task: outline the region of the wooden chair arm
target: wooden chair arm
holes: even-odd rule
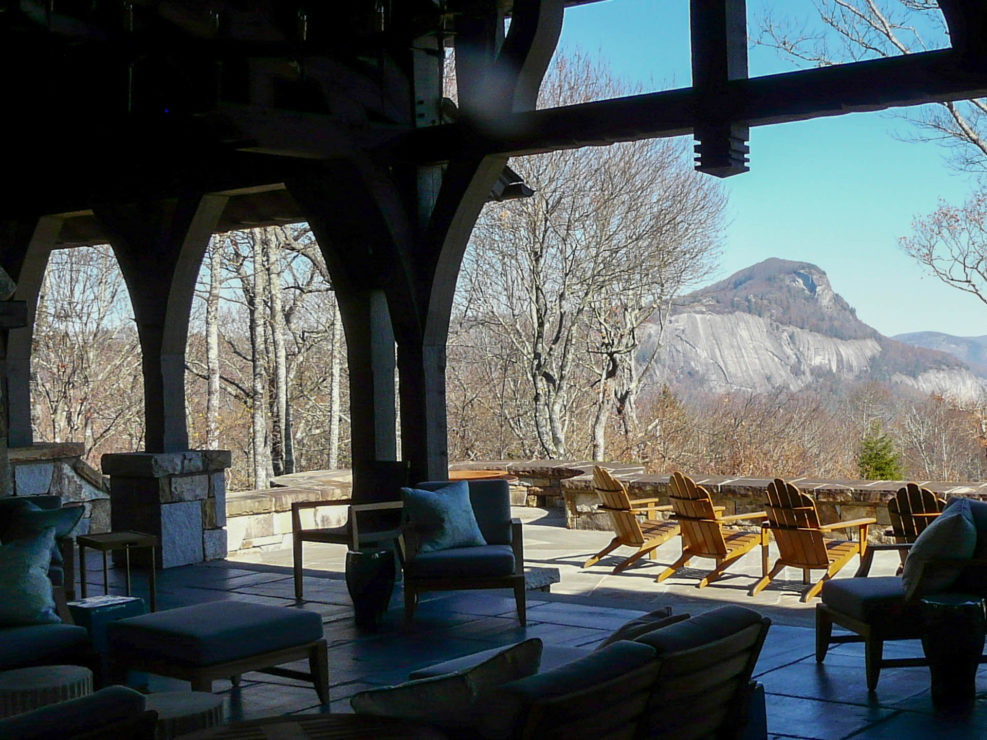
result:
[[[353,550],[359,550],[359,543],[358,514],[362,512],[372,511],[399,510],[403,508],[403,501],[390,501],[386,502],[381,502],[365,504],[355,504],[350,506],[349,513],[349,522],[351,533],[351,545]]]
[[[662,498],[645,498],[631,499],[631,507],[634,508],[641,506],[649,506],[652,504],[660,502]],[[672,506],[665,506],[659,508],[665,508],[670,510]]]
[[[841,529],[847,529],[855,527],[865,527],[877,523],[876,518],[862,518],[860,519],[850,520],[832,523],[818,526],[821,531],[829,531]]]
[[[524,571],[523,529],[521,520],[518,518],[511,518],[511,544],[515,559],[515,575],[523,575]]]
[[[912,543],[894,543],[892,544],[868,544],[859,565],[854,577],[864,577],[868,576],[872,563],[874,551],[906,551],[911,548]]]
[[[760,511],[762,512],[755,512],[743,514],[738,514],[726,516],[718,516],[717,521],[722,522],[731,522],[756,519],[763,519],[767,517],[766,512]]]
[[[292,502],[290,506],[292,527],[293,532],[305,531],[301,524],[300,511],[304,509],[309,509],[328,506],[350,505],[352,502],[352,498],[339,499],[320,501],[308,501]]]

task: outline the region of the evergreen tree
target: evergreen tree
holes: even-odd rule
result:
[[[869,430],[862,439],[858,456],[858,468],[862,478],[876,480],[893,480],[902,478],[900,455],[895,451],[893,441],[884,431],[880,422],[876,420],[871,423]]]

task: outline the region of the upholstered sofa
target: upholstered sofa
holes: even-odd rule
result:
[[[18,740],[152,740],[155,736],[156,711],[145,711],[145,696],[131,689],[120,686],[111,686],[81,698],[47,705],[32,711],[0,719],[0,738]]]
[[[658,612],[624,626],[595,650],[543,647],[537,638],[416,670],[407,684],[359,693],[350,700],[355,712],[431,723],[450,737],[596,739],[602,737],[651,738],[713,737],[753,739],[766,737],[763,691],[750,680],[771,620],[739,606],[725,606],[690,619],[687,614],[667,620]]]
[[[64,621],[68,616],[64,606],[66,590],[72,592],[74,577],[71,533],[82,512],[81,507],[62,507],[59,496],[0,497],[0,541],[5,545],[25,537],[29,537],[37,527],[54,526],[56,534],[47,573],[55,589],[56,605],[63,607],[57,611]],[[18,624],[8,621],[0,627],[0,670],[57,663],[93,665],[94,657],[87,631],[82,627],[63,622],[55,622],[32,624]],[[5,583],[1,587],[17,588],[17,583]],[[1,597],[9,604],[11,597],[9,593]]]

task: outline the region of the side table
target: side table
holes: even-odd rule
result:
[[[124,550],[126,558],[126,595],[131,596],[130,550],[137,548],[150,548],[150,565],[148,573],[149,591],[149,607],[152,612],[156,610],[155,552],[160,540],[154,535],[132,531],[124,531],[96,534],[82,535],[75,537],[79,550],[80,576],[80,591],[82,599],[86,599],[87,593],[85,551],[86,547],[102,552],[103,577],[104,593],[108,593],[108,584],[107,553],[116,550]]]
[[[6,717],[25,712],[50,704],[86,696],[93,692],[93,672],[83,666],[56,665],[54,666],[40,666],[11,670],[0,673],[0,717]]]
[[[931,695],[934,706],[940,710],[964,711],[972,708],[976,691],[976,675],[985,642],[985,600],[974,595],[945,593],[926,596],[920,600],[924,626],[922,640],[923,649],[928,660],[931,674]]]

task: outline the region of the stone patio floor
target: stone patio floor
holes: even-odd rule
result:
[[[321,613],[329,646],[332,712],[349,712],[348,697],[362,689],[398,683],[417,667],[530,637],[540,637],[548,644],[592,647],[627,620],[660,606],[671,606],[676,613],[697,614],[730,601],[769,615],[773,622],[754,675],[765,686],[769,737],[783,738],[938,738],[987,738],[987,666],[978,673],[978,698],[972,713],[959,718],[936,714],[929,698],[929,673],[925,667],[883,670],[876,694],[866,692],[862,645],[834,646],[821,666],[814,661],[814,604],[800,603],[801,574],[790,569],[754,599],[745,594],[760,572],[760,553],[750,553],[721,580],[700,591],[694,587],[701,569],[688,568],[659,585],[653,578],[679,554],[677,539],[659,548],[656,560],[642,562],[617,576],[609,574],[617,559],[612,555],[585,571],[580,564],[610,541],[609,533],[565,530],[560,512],[520,507],[513,513],[525,521],[525,557],[527,566],[560,568],[562,579],[549,593],[529,592],[527,629],[518,626],[513,599],[508,591],[450,592],[424,596],[411,627],[403,625],[399,587],[382,628],[376,632],[359,632],[353,624],[351,604],[343,578],[344,547],[306,544],[305,600],[297,604],[293,596],[290,551],[274,551],[162,571],[158,580],[158,609],[217,600],[244,601],[308,609]],[[213,685],[225,697],[227,717],[232,720],[320,710],[313,687],[303,682],[255,673],[245,675],[238,690],[225,681]],[[101,561],[94,552],[87,563],[86,575],[92,596],[102,591]],[[921,655],[918,641],[886,644],[885,655]],[[879,552],[871,574],[893,574],[897,555]],[[152,676],[151,691],[186,689],[188,684]],[[111,570],[111,592],[122,593],[123,573]],[[147,590],[141,573],[133,578],[137,596]],[[855,561],[839,577],[852,577]]]

